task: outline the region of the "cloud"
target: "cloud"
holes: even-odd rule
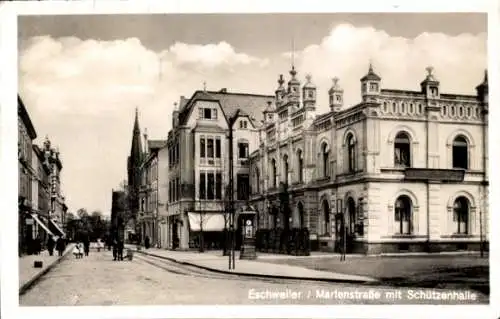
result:
[[[63,177],[64,189],[71,208],[75,210],[83,206],[89,209],[110,210],[110,188],[117,187],[126,174],[126,157],[130,149],[134,109],[139,106],[141,128],[147,127],[151,138],[165,138],[170,128],[172,104],[182,95],[190,96],[194,91],[202,88],[205,81],[209,91],[227,87],[229,91],[270,94],[276,89],[278,74],[286,74],[290,68],[290,52],[277,52],[271,57],[257,57],[237,50],[231,44],[224,42],[203,45],[178,42],[158,53],[145,47],[139,39],[131,38],[115,41],[83,40],[72,37],[54,39],[48,36],[39,36],[24,43],[20,52],[20,92],[31,115],[40,136],[49,135],[60,148],[64,162]],[[327,93],[333,77],[338,76],[344,89],[346,105],[352,105],[360,101],[360,79],[366,72],[371,59],[376,71],[382,78],[382,87],[417,90],[428,65],[434,66],[436,76],[441,83],[442,92],[474,94],[474,87],[481,81],[486,62],[486,34],[464,34],[456,36],[434,33],[423,33],[412,39],[396,37],[370,27],[361,28],[346,24],[335,26],[319,43],[312,43],[300,51],[294,52],[299,78],[304,83],[305,74],[309,72],[318,88],[318,112],[328,112]]]
[[[442,92],[474,94],[474,87],[480,83],[487,64],[486,45],[486,34],[473,35],[467,34],[452,36],[439,33],[423,33],[412,39],[391,36],[385,32],[369,27],[358,28],[348,24],[337,25],[319,44],[312,44],[301,51],[295,53],[298,69],[304,73],[311,73],[318,88],[322,111],[327,111],[327,91],[333,77],[339,77],[345,92],[345,100],[347,104],[354,104],[360,101],[360,85],[359,80],[367,71],[371,60],[376,72],[382,79],[382,87],[387,88],[419,90],[419,84],[425,77],[427,66],[433,66],[435,75],[440,82]],[[284,56],[289,57],[291,52],[285,52]]]

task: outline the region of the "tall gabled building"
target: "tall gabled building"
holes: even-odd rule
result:
[[[221,248],[223,230],[227,223],[224,204],[228,200],[227,187],[231,178],[234,182],[234,199],[237,213],[246,210],[249,197],[249,154],[258,148],[258,128],[261,124],[263,111],[266,107],[268,102],[273,100],[274,96],[228,92],[225,88],[218,91],[196,91],[189,100],[181,96],[179,105],[175,107],[172,117],[172,129],[169,133],[167,142],[168,152],[168,182],[167,229],[166,248],[190,249],[197,248],[202,241],[207,248]],[[229,146],[228,135],[230,117],[235,120],[233,128],[233,153],[234,163],[233,176],[229,176]]]

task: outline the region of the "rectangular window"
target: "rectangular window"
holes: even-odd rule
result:
[[[173,145],[173,164],[176,164],[176,147],[177,146]]]
[[[175,178],[173,182],[172,180],[172,187],[173,189],[172,194],[172,198],[173,202],[175,202],[177,197],[175,183]]]
[[[216,173],[216,199],[220,200],[221,198],[222,200],[222,174],[220,173]]]
[[[248,143],[238,143],[238,158],[248,158]]]
[[[181,199],[182,195],[181,190],[180,179],[177,179],[177,183],[178,195],[178,199]]]
[[[240,200],[247,200],[249,197],[249,176],[246,174],[238,174],[237,177],[237,199]]]
[[[206,173],[204,172],[200,172],[199,189],[199,198],[202,199],[206,199]]]
[[[207,141],[207,158],[213,158],[214,156],[214,139],[212,138],[208,138]]]
[[[172,183],[173,182],[169,181],[169,189],[168,200],[170,204],[172,201]]]
[[[176,147],[176,155],[177,161],[175,162],[179,163],[180,161],[180,146],[179,142],[177,142]]]
[[[221,158],[221,141],[220,137],[217,137],[215,141],[215,157],[217,158]]]
[[[206,119],[212,119],[212,113],[210,108],[205,108],[204,110],[204,114],[203,118]]]
[[[205,158],[205,137],[203,136],[201,137],[200,138],[200,158]]]
[[[207,199],[209,200],[213,200],[215,197],[215,188],[214,173],[211,172],[207,174]]]

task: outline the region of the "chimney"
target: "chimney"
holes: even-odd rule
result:
[[[222,88],[222,90],[221,88],[219,92],[222,93],[227,93],[227,88]]]

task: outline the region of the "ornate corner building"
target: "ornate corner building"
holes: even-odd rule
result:
[[[346,108],[343,103],[343,91],[337,78],[328,92],[330,112],[323,114],[316,114],[316,89],[309,75],[302,86],[293,67],[286,88],[284,77],[280,76],[274,99],[263,112],[264,122],[258,129],[258,147],[250,154],[251,203],[259,212],[258,228],[265,229],[308,228],[313,250],[340,251],[342,243],[347,253],[377,254],[386,252],[475,250],[488,241],[488,86],[487,72],[477,88],[475,95],[448,94],[440,92],[440,84],[430,67],[427,75],[420,84],[420,90],[411,91],[381,88],[382,80],[370,64],[367,74],[360,79],[361,103]],[[283,201],[290,208],[283,210]]]

